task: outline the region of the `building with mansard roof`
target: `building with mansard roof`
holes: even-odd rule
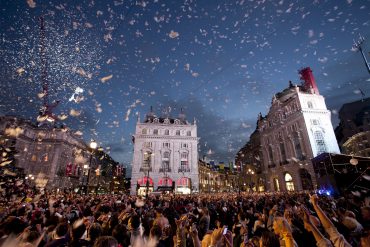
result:
[[[158,118],[152,109],[147,113],[142,123],[139,116],[136,126],[135,133],[133,137],[134,147],[134,151],[132,165],[131,190],[131,194],[145,195],[150,192],[159,190],[166,191],[172,191],[178,193],[186,194],[199,191],[198,158],[198,142],[196,121],[190,123],[186,120],[186,116],[182,111],[177,118],[171,118],[168,112],[163,114],[164,115]]]
[[[259,143],[262,155],[261,159],[262,163],[263,176],[266,182],[266,189],[269,191],[282,191],[309,190],[315,188],[316,184],[316,179],[311,159],[325,152],[336,153],[340,153],[338,145],[331,121],[331,112],[327,109],[324,97],[320,94],[311,69],[308,67],[299,71],[302,81],[302,85],[294,85],[290,82],[288,88],[274,95],[269,111],[266,116],[259,115],[257,123],[257,127],[260,137]]]

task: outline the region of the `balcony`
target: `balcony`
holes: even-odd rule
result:
[[[147,171],[152,172],[152,169],[153,168],[144,166],[140,168],[140,172],[149,172]]]
[[[161,173],[162,172],[171,172],[171,169],[169,168],[159,168],[159,172]]]
[[[190,168],[188,167],[181,167],[183,168],[179,168],[178,171],[180,173],[190,172]]]
[[[277,165],[272,163],[268,165],[268,168],[275,168],[276,166]]]
[[[289,161],[285,160],[284,161],[280,161],[279,165],[280,163],[280,167],[281,166],[289,164]]]

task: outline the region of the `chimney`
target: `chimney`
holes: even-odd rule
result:
[[[312,71],[310,67],[307,67],[302,69],[299,71],[300,77],[301,75],[300,79],[304,81],[303,84],[303,88],[304,86],[305,91],[310,91],[308,90],[313,89],[314,93],[318,95],[320,94],[318,88],[316,84],[315,79],[312,73]]]

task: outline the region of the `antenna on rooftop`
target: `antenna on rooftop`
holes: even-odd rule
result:
[[[352,49],[355,51],[360,51],[366,66],[368,72],[370,73],[370,67],[362,48],[362,45],[365,40],[365,39],[360,33],[359,38],[359,40],[357,41],[354,40],[354,45],[353,43]]]
[[[42,93],[43,103],[39,115],[37,118],[38,122],[40,122],[40,126],[45,124],[46,123],[53,123],[57,120],[56,116],[52,112],[55,107],[59,104],[59,100],[58,100],[51,104],[49,104],[49,86],[47,78],[47,69],[46,46],[46,41],[45,26],[44,17],[40,15],[39,19],[40,23],[40,50],[41,72]]]

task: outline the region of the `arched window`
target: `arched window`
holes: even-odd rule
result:
[[[269,156],[269,160],[272,164],[273,162],[273,153],[272,148],[269,144],[268,150]]]
[[[280,145],[281,161],[283,163],[285,163],[287,159],[286,154],[285,146],[282,140],[281,139]]]
[[[307,104],[308,108],[312,109],[313,107],[313,103],[310,101],[308,101]]]
[[[169,135],[169,130],[167,128],[165,131],[165,135]]]
[[[327,151],[326,145],[325,142],[324,137],[321,131],[315,131],[314,133],[314,137],[317,149],[317,155],[318,155]]]
[[[187,136],[191,136],[191,131],[187,131]]]
[[[313,186],[311,176],[307,170],[302,168],[300,170],[299,168],[300,179],[301,177],[302,189],[305,190],[312,190],[313,188]]]
[[[147,134],[147,129],[145,128],[143,129],[142,130],[142,134]]]
[[[294,185],[292,176],[288,173],[285,173],[284,179],[286,184],[286,187],[287,191],[294,191]]]
[[[273,180],[274,190],[275,191],[279,192],[280,190],[280,188],[278,178],[274,178]]]
[[[179,136],[180,136],[180,130],[176,130],[176,135]]]
[[[300,142],[299,136],[297,132],[295,132],[294,135],[293,140],[294,146],[296,157],[299,160],[303,160],[303,154]]]
[[[153,133],[154,135],[158,135],[158,129],[154,129]]]

